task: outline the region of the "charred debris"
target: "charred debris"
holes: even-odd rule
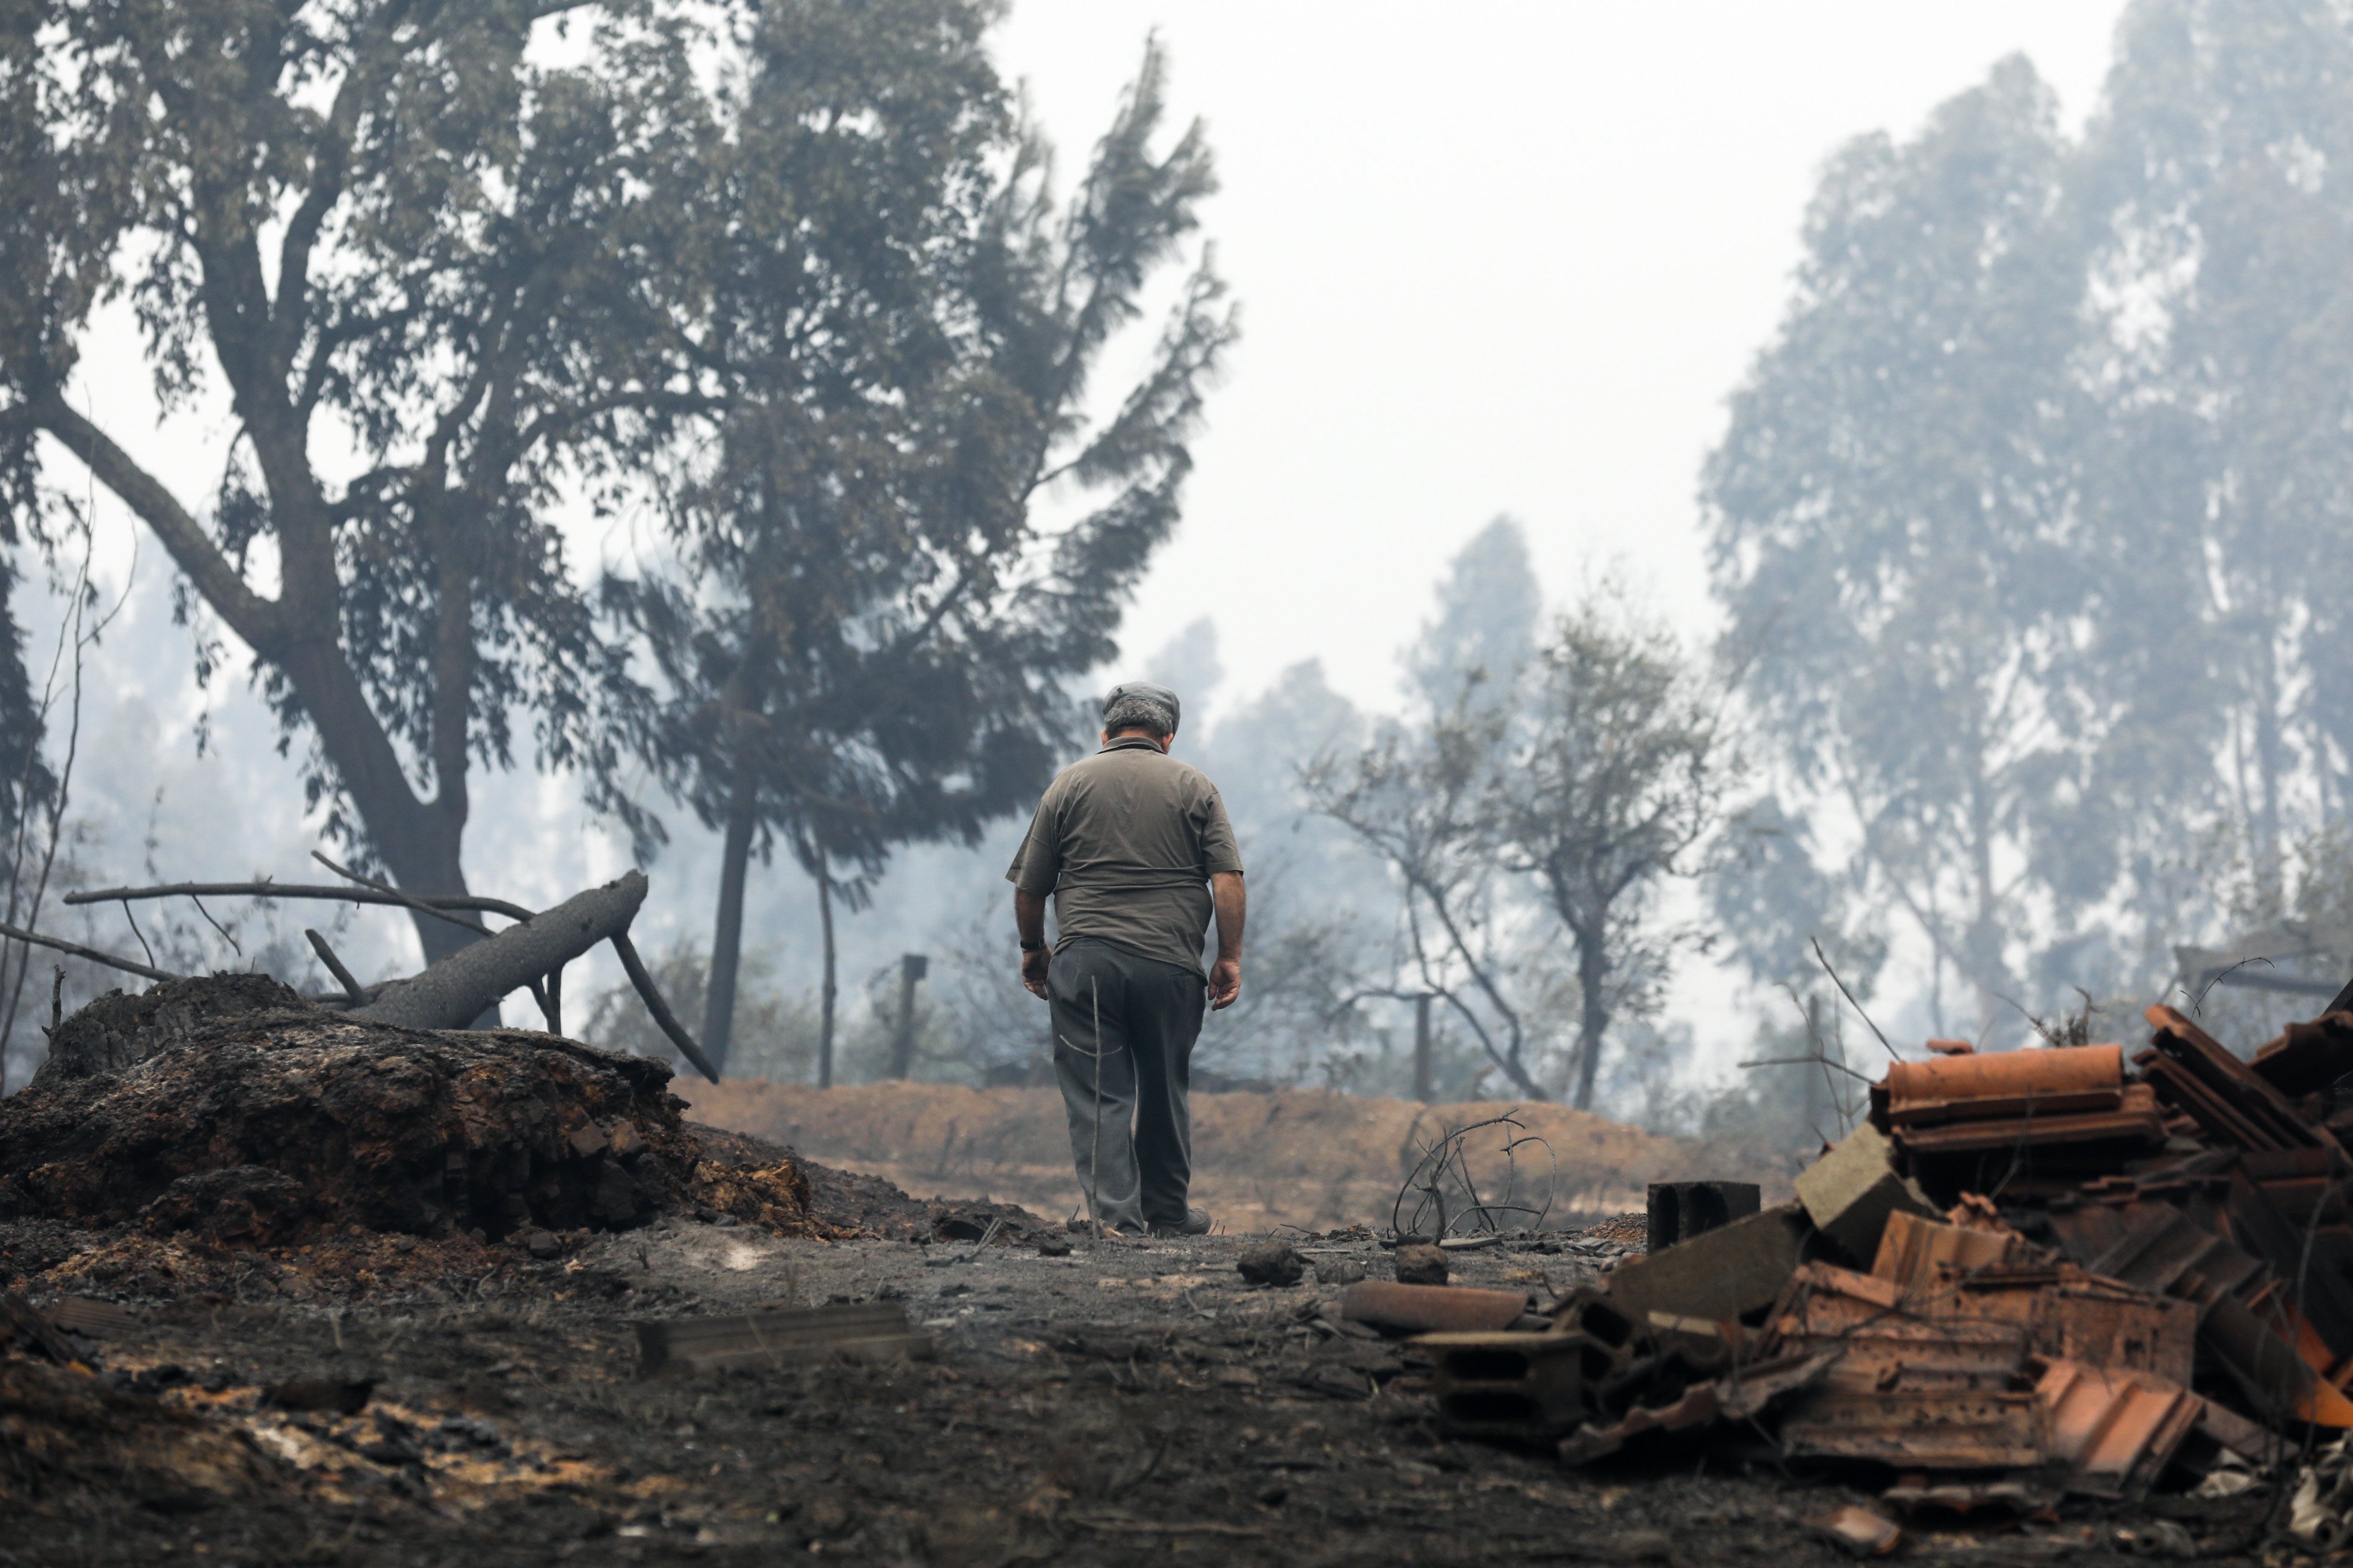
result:
[[[2134,1502],[2161,1490],[2224,1498],[2302,1471],[2284,1525],[2308,1546],[2332,1546],[2345,1533],[2346,1433],[2353,1431],[2353,1099],[2337,1087],[2353,1072],[2353,1012],[2295,1026],[2244,1062],[2173,1007],[2151,1006],[2147,1048],[2094,1043],[1982,1055],[1944,1041],[1935,1060],[1895,1063],[1870,1092],[1868,1117],[1796,1180],[1796,1201],[1766,1208],[1743,1184],[1665,1184],[1652,1189],[1652,1248],[1528,1320],[1476,1292],[1357,1285],[1344,1310],[1395,1329],[1419,1328],[1441,1422],[1458,1434],[1554,1447],[1569,1466],[1743,1458],[1881,1479],[1894,1514],[2015,1518],[2044,1515],[2066,1495]],[[1892,1550],[1901,1531],[1889,1518],[1852,1509],[1823,1529],[1856,1552]]]

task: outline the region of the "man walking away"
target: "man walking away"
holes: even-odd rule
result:
[[[1117,686],[1103,702],[1102,750],[1060,773],[1043,794],[1028,836],[1010,868],[1025,987],[1050,1003],[1056,1072],[1065,1100],[1077,1173],[1104,1227],[1158,1235],[1205,1235],[1211,1216],[1189,1205],[1189,1058],[1204,1018],[1204,1000],[1221,1010],[1239,997],[1245,901],[1240,857],[1219,795],[1205,774],[1167,754],[1181,712],[1175,692],[1138,681]],[[1204,978],[1200,953],[1213,909],[1219,933],[1218,957]],[[1054,896],[1058,938],[1050,957],[1044,939],[1045,899]]]

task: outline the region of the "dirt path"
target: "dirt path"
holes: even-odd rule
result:
[[[1322,1230],[1356,1223],[1387,1226],[1402,1181],[1430,1141],[1447,1131],[1513,1113],[1544,1143],[1524,1145],[1515,1173],[1504,1169],[1498,1136],[1475,1138],[1468,1148],[1482,1186],[1498,1193],[1516,1176],[1521,1192],[1549,1195],[1552,1225],[1641,1208],[1650,1181],[1737,1176],[1763,1183],[1768,1203],[1789,1195],[1787,1152],[1706,1145],[1669,1139],[1559,1105],[1492,1102],[1433,1105],[1299,1088],[1265,1092],[1202,1093],[1192,1097],[1193,1198],[1234,1230],[1264,1230],[1285,1225]],[[745,1079],[713,1085],[685,1078],[672,1084],[698,1121],[789,1145],[813,1160],[883,1176],[914,1194],[1003,1199],[1060,1219],[1081,1205],[1061,1099],[1052,1089],[980,1089],[903,1081],[822,1089]]]
[[[21,1437],[27,1411],[69,1379],[116,1424],[105,1475],[52,1472],[41,1499],[16,1492],[0,1563],[777,1562],[787,1552],[873,1563],[1131,1563],[1145,1555],[1252,1563],[1836,1561],[1801,1521],[1862,1495],[1772,1474],[1567,1472],[1549,1457],[1441,1437],[1404,1346],[1321,1332],[1307,1322],[1331,1289],[1247,1287],[1232,1267],[1243,1239],[1077,1242],[1067,1258],[1000,1245],[966,1262],[970,1243],[781,1240],[743,1225],[668,1218],[545,1261],[492,1247],[445,1275],[341,1301],[288,1300],[302,1259],[257,1258],[235,1289],[136,1309],[141,1323],[105,1346],[109,1371],[96,1382],[7,1360],[0,1417]],[[897,1296],[935,1340],[929,1361],[639,1380],[631,1320]],[[1990,1537],[1929,1537],[1921,1549],[1989,1562],[2106,1556],[2118,1540],[2098,1510],[2072,1509],[2068,1520]],[[1568,1240],[1460,1256],[1458,1282],[1556,1291],[1589,1276],[1614,1248]],[[175,1412],[195,1412],[196,1435],[227,1433],[267,1463],[225,1496],[186,1454],[133,1464],[122,1456],[171,1436]],[[259,1391],[298,1380],[379,1379],[360,1414],[273,1409]],[[1370,1236],[1303,1242],[1314,1260],[1386,1270]],[[2200,1543],[2224,1544],[2253,1502],[2187,1508]]]

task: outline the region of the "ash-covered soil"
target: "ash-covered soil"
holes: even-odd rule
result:
[[[780,1237],[717,1214],[670,1215],[634,1231],[572,1237],[564,1256],[538,1259],[519,1245],[353,1237],[230,1255],[174,1288],[117,1289],[138,1321],[118,1336],[84,1343],[104,1366],[95,1378],[20,1354],[1,1360],[0,1563],[776,1562],[788,1554],[881,1563],[1124,1563],[1161,1555],[1236,1563],[1838,1561],[1804,1521],[1867,1490],[1725,1463],[1567,1472],[1548,1454],[1451,1440],[1436,1432],[1409,1346],[1322,1330],[1335,1286],[1249,1287],[1233,1267],[1248,1239],[1072,1241],[1069,1257],[1042,1257],[1034,1242],[867,1238]],[[931,1360],[642,1381],[631,1321],[647,1318],[894,1297],[934,1338]],[[2173,1500],[2126,1515],[2087,1504],[2027,1525],[1913,1534],[1908,1553],[1989,1563],[2179,1552],[2226,1560],[2271,1504],[2261,1493],[2213,1503]],[[103,1294],[90,1262],[153,1242],[126,1227],[108,1237],[20,1222],[0,1228],[0,1268],[38,1302],[61,1285]],[[1628,1244],[1573,1236],[1455,1256],[1456,1282],[1556,1293],[1591,1277]],[[1365,1232],[1295,1242],[1327,1279],[1388,1272],[1388,1254]],[[370,1382],[356,1414],[332,1407]],[[385,1261],[357,1283],[353,1257]]]
[[[1024,1210],[983,1200],[915,1201],[883,1179],[828,1169],[760,1140],[685,1122],[663,1067],[525,1032],[419,1033],[337,1018],[244,982],[201,981],[91,1009],[74,1037],[77,1065],[0,1103],[0,1564],[609,1563],[837,1559],[891,1565],[1128,1563],[1145,1556],[1256,1563],[1834,1561],[1810,1521],[1886,1485],[1886,1475],[1797,1475],[1729,1445],[1570,1472],[1550,1452],[1456,1441],[1440,1431],[1415,1348],[1341,1321],[1334,1300],[1344,1280],[1392,1272],[1377,1237],[1363,1227],[1290,1237],[1315,1269],[1298,1286],[1252,1287],[1235,1268],[1251,1236],[1167,1241],[1075,1239]],[[2073,1501],[2027,1521],[1915,1525],[1907,1552],[1975,1562],[2248,1556],[2281,1500],[2265,1487],[2226,1500],[2161,1499],[2136,1510]],[[930,1338],[918,1360],[645,1379],[634,1324],[660,1319],[895,1299]],[[1622,1221],[1453,1254],[1455,1283],[1516,1289],[1546,1304],[1641,1246],[1641,1224]]]

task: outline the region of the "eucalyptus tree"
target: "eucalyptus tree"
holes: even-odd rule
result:
[[[881,0],[856,7],[795,0],[760,13],[717,195],[709,369],[721,404],[708,460],[678,477],[668,518],[677,566],[608,584],[608,605],[652,652],[661,687],[630,728],[638,754],[723,842],[704,1032],[716,1057],[730,1039],[749,867],[781,844],[815,881],[825,933],[824,1033],[832,1036],[835,898],[859,899],[899,844],[947,835],[967,839],[1043,787],[1072,729],[1066,682],[1107,659],[1125,595],[1175,521],[1204,395],[1235,328],[1205,248],[1145,365],[1098,427],[1087,423],[1100,358],[1198,225],[1198,204],[1214,189],[1210,155],[1197,125],[1158,152],[1166,69],[1155,47],[1067,205],[1051,193],[1045,145],[1018,121],[982,46],[997,7],[976,0]],[[1059,480],[1078,498],[1070,521],[1050,525],[1037,502]]]
[[[1727,637],[1755,658],[1747,688],[1799,795],[1831,798],[1858,826],[1870,899],[1926,939],[1937,981],[1957,974],[1987,1020],[2011,984],[2032,909],[2055,879],[2096,889],[2112,875],[2084,819],[2097,816],[2052,670],[2071,654],[2085,587],[2073,522],[2078,479],[2071,445],[2079,411],[2068,365],[2087,288],[2071,244],[2055,102],[2022,58],[1937,110],[1914,142],[1859,138],[1831,160],[1808,214],[1795,297],[1780,330],[1733,400],[1728,430],[1703,472],[1715,590],[1731,618]]]
[[[2190,844],[2221,831],[2251,873],[2255,918],[2276,919],[2292,902],[2288,877],[2299,842],[2346,814],[2353,774],[2353,563],[2343,546],[2353,519],[2353,284],[2343,264],[2353,238],[2353,32],[2342,8],[2319,0],[2142,0],[2126,13],[2102,110],[2088,127],[2073,185],[2094,304],[2078,353],[2096,400],[2083,436],[2084,550],[2100,587],[2092,636],[2070,673],[2086,708],[2101,716],[2096,787],[2117,805],[2119,850],[2136,906],[2181,916],[2195,890],[2164,885]],[[2158,947],[2186,933],[2159,928],[2145,942]]]
[[[0,130],[14,152],[0,166],[0,474],[24,475],[45,432],[64,461],[84,466],[161,542],[185,580],[182,610],[209,615],[244,647],[289,742],[306,736],[310,801],[412,891],[459,892],[473,769],[509,765],[523,744],[549,765],[580,760],[604,743],[594,714],[624,669],[570,572],[553,511],[567,495],[610,504],[678,417],[699,410],[697,221],[716,107],[696,74],[703,25],[665,0],[568,5],[550,0],[89,3],[30,0],[12,9],[0,48]],[[95,309],[128,300],[164,412],[189,417],[224,404],[233,453],[209,505],[164,452],[73,387]],[[428,958],[465,939],[457,927],[419,917]],[[197,642],[200,677],[227,657],[208,632]]]

